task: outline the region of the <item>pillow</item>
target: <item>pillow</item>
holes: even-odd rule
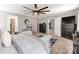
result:
[[[8,33],[10,32],[4,31],[1,33],[1,37],[2,43],[5,47],[10,47],[11,45],[11,35]]]
[[[50,39],[52,38],[51,35],[46,35],[40,38],[40,39],[44,45],[47,49],[47,50],[50,54]]]
[[[32,35],[32,31],[23,31],[22,34],[28,35]]]

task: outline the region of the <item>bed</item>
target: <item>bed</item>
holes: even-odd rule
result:
[[[18,53],[14,46],[12,44],[9,48],[2,46],[0,50],[0,54],[18,54]]]
[[[22,32],[16,35],[11,35],[11,41],[12,39],[11,44],[11,46],[9,47],[5,47],[3,44],[0,49],[0,54],[49,54],[50,52],[49,48],[47,47],[45,43],[40,39],[42,38],[36,38],[38,37],[31,35],[33,34],[29,35],[31,34],[26,32]],[[47,37],[47,36],[46,35],[46,37]]]
[[[35,36],[33,39],[33,36],[26,35],[22,33],[17,35],[12,36],[12,40],[13,44],[18,52],[18,53],[23,54],[46,54],[51,53],[47,50],[49,49],[44,45],[46,44],[42,44],[44,43],[40,41],[42,40],[36,39],[35,40]]]
[[[49,36],[51,35],[46,35],[42,37],[38,38],[38,37],[32,35],[32,33],[28,33],[30,32],[26,33],[28,32],[22,32],[16,35],[12,35],[11,39],[12,37],[12,42],[11,46],[7,48],[3,46],[0,48],[0,54],[50,54],[52,51],[52,54],[57,54],[55,53],[59,54],[63,53],[67,54],[65,53],[69,54],[73,52],[73,41],[66,39],[63,38],[63,39],[59,37],[58,39],[57,37],[57,35],[55,39],[57,39],[57,40],[53,46],[51,48],[50,43],[51,42],[49,42],[52,37]]]

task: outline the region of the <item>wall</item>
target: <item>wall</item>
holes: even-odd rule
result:
[[[37,17],[31,19],[32,25],[32,31],[37,32]]]
[[[24,20],[27,19],[28,19],[31,24],[31,19],[29,17],[23,16],[18,16],[18,31],[20,32],[27,27],[26,26],[24,23]]]
[[[79,33],[79,10],[78,12],[77,19],[78,17],[77,22],[77,30]]]
[[[8,31],[9,30],[8,27],[9,29],[8,24],[9,20],[8,22],[8,17],[10,14],[2,12],[0,12],[0,20],[1,22],[0,23],[2,23],[2,26],[3,30],[7,30]]]
[[[42,23],[45,22],[47,26],[46,31],[47,29],[47,33],[50,33],[49,26],[50,19],[53,20],[54,20],[54,33],[59,36],[61,36],[61,17],[51,17],[49,18],[40,18],[38,22],[38,23]],[[52,33],[53,33],[53,32],[52,31]]]
[[[54,26],[55,30],[54,28],[54,33],[59,36],[61,36],[61,17],[57,17],[56,19],[55,17],[55,23],[54,21],[55,28]]]
[[[0,29],[1,27],[2,26],[3,26],[4,30],[8,30],[8,24],[7,26],[8,21],[8,17],[11,16],[17,16],[18,18],[18,30],[19,32],[23,30],[21,29],[23,29],[27,26],[24,24],[24,19],[29,19],[29,20],[32,25],[32,31],[36,31],[37,32],[39,22],[40,23],[46,22],[45,23],[47,24],[47,28],[46,29],[48,34],[50,32],[49,27],[49,19],[55,19],[54,25],[55,23],[55,28],[54,33],[60,36],[61,36],[60,32],[61,34],[61,18],[64,17],[74,15],[78,16],[76,19],[77,21],[78,26],[77,27],[78,32],[79,31],[79,12],[73,12],[75,11],[63,13],[62,15],[52,16],[44,18],[35,18],[21,15],[11,13],[5,12],[1,12],[0,10]],[[2,25],[1,24],[2,22]],[[38,24],[37,25],[37,23],[38,23]]]
[[[30,26],[32,23],[32,31],[36,31],[37,33],[37,19],[35,18],[23,16],[18,16],[18,31],[23,31],[21,30],[26,28],[26,25],[24,24],[24,20],[27,19],[30,21]]]
[[[38,32],[39,30],[39,24],[42,23],[46,23],[46,30],[48,34],[49,32],[49,22],[48,18],[39,18],[37,24],[38,22]]]
[[[54,24],[54,34],[59,35],[57,36],[61,36],[61,25],[62,17],[65,17],[75,15],[76,17],[77,25],[78,23],[77,29],[79,32],[79,13],[76,11],[72,11],[70,12],[71,11],[68,12],[59,14],[59,15],[47,17],[45,18],[39,18],[39,22],[37,23],[45,22],[47,25],[47,32],[49,33],[50,32],[49,28],[49,24],[48,24],[50,19],[53,19],[51,20],[55,19]],[[78,17],[77,18],[77,16],[78,16]],[[78,20],[78,21],[77,22],[77,20]]]
[[[2,25],[4,31],[5,30],[9,31],[9,26],[8,28],[9,24],[8,26],[9,22],[9,18],[10,16],[14,16],[18,17],[18,27],[17,25],[18,29],[17,31],[19,31],[19,32],[23,30],[21,29],[23,29],[27,26],[24,24],[24,20],[27,19],[30,21],[30,25],[31,23],[33,27],[33,31],[37,31],[37,20],[36,22],[37,19],[30,17],[29,17],[22,15],[15,14],[11,13],[5,12],[0,11],[0,24],[1,26],[0,25],[0,29]],[[2,23],[3,24],[1,24],[1,23]]]

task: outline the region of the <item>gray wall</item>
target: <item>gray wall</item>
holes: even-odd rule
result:
[[[36,31],[37,32],[37,27],[39,27],[37,26],[37,22],[39,24],[39,23],[42,23],[45,22],[47,24],[47,27],[46,29],[48,34],[51,31],[49,30],[49,21],[50,19],[55,19],[55,22],[54,22],[55,24],[54,24],[55,29],[54,29],[54,33],[56,34],[56,33],[59,33],[57,35],[61,36],[61,19],[62,17],[71,16],[71,15],[76,15],[77,17],[76,16],[77,24],[78,24],[77,29],[79,31],[79,22],[78,21],[79,20],[79,12],[76,11],[71,11],[71,12],[62,13],[63,14],[57,15],[57,16],[50,16],[51,17],[39,18],[37,19],[38,18],[28,17],[28,16],[24,16],[24,15],[18,15],[18,14],[8,13],[8,12],[2,12],[2,11],[0,11],[0,22],[1,22],[0,25],[1,25],[2,22],[2,26],[3,26],[4,30],[8,30],[8,28],[7,28],[8,18],[9,16],[17,16],[18,17],[18,31],[22,31],[22,29],[24,29],[27,26],[24,24],[24,19],[26,19],[26,18],[29,19],[31,25],[32,24],[32,31]],[[59,23],[58,22],[59,22]],[[57,24],[58,23],[58,24]],[[0,26],[1,27],[1,26]]]
[[[23,30],[26,26],[24,23],[24,19],[29,19],[31,25],[32,23],[32,27],[33,26],[35,25],[34,24],[38,25],[37,24],[37,22],[35,21],[35,23],[33,23],[34,21],[35,20],[37,20],[34,18],[22,15],[15,14],[7,12],[4,12],[0,11],[0,29],[2,25],[3,29],[3,30],[7,30],[8,32],[8,25],[7,25],[9,21],[8,22],[9,16],[17,16],[18,18],[18,31],[22,31],[22,28]],[[37,29],[37,27],[36,25],[34,29],[34,27],[33,28],[33,31],[36,31]],[[1,23],[2,23],[2,24],[1,25]]]
[[[39,30],[39,24],[42,23],[46,23],[46,30],[48,34],[49,32],[49,23],[47,22],[49,22],[48,18],[39,18],[37,24],[38,22],[38,32]]]
[[[26,25],[24,24],[24,20],[27,19],[31,22],[29,23],[32,24],[32,31],[37,31],[37,19],[35,18],[24,16],[18,16],[18,31],[22,31],[22,29],[26,28]]]
[[[54,34],[59,35],[57,36],[61,36],[61,23],[62,17],[65,17],[75,15],[76,17],[76,21],[78,25],[77,28],[79,31],[79,21],[78,23],[79,17],[79,13],[76,11],[72,11],[70,12],[62,13],[57,15],[44,18],[39,18],[38,24],[39,23],[45,22],[47,25],[47,30],[49,34],[50,32],[49,28],[49,24],[48,24],[50,19],[54,19],[55,20],[54,23]]]

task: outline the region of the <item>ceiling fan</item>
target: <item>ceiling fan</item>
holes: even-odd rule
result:
[[[33,15],[36,14],[38,15],[43,14],[47,14],[44,12],[49,12],[51,10],[44,10],[48,8],[48,6],[44,7],[40,9],[38,9],[37,4],[34,4],[34,9],[28,8],[30,7],[23,6],[24,8],[30,10],[31,11],[30,14],[32,11]]]

